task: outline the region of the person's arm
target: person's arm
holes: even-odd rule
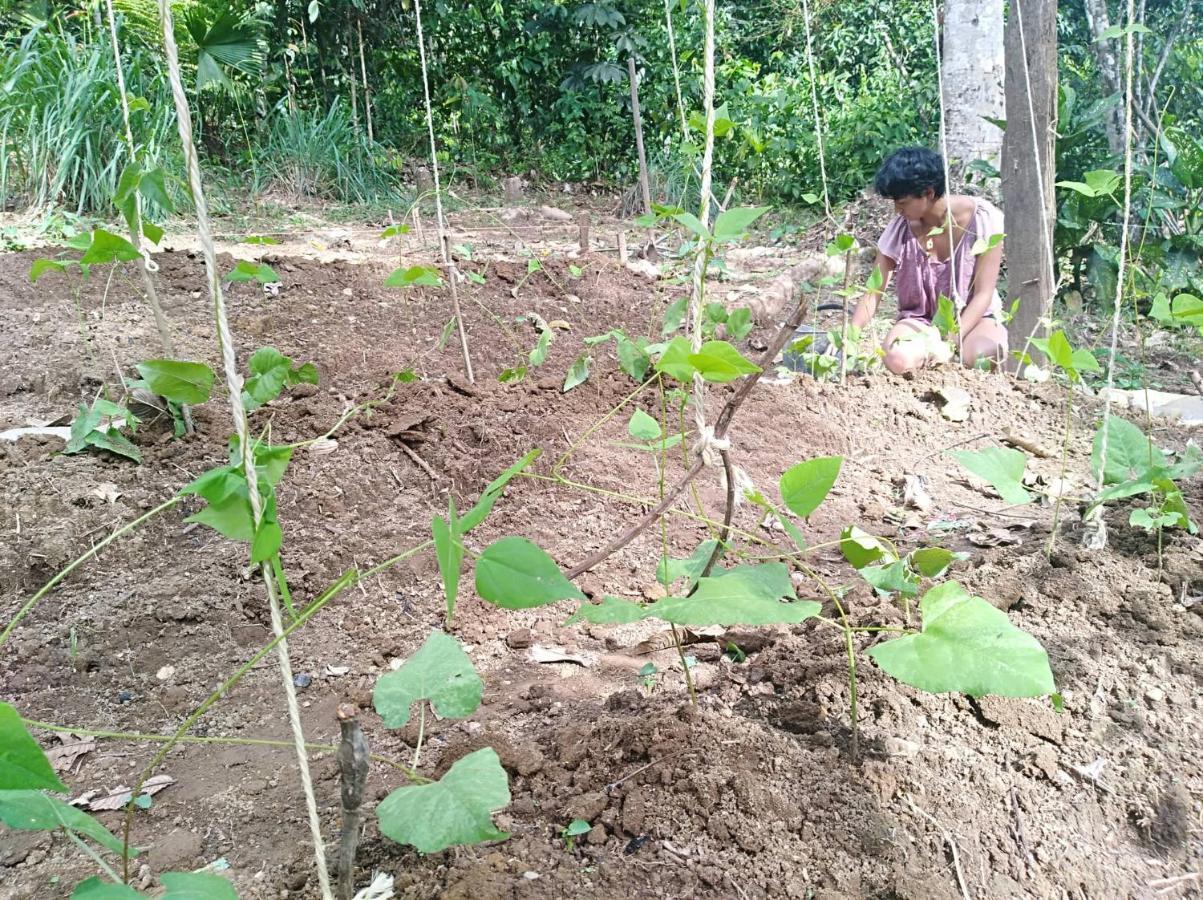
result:
[[[889,285],[891,277],[896,265],[895,260],[878,251],[874,267],[882,273],[882,287],[877,291],[866,292],[859,300],[851,318],[851,323],[854,327],[862,328],[871,321],[876,311],[880,298]],[[994,274],[997,279],[997,267]]]
[[[997,286],[1004,246],[1000,244],[978,258],[975,264],[971,295],[960,316],[960,334],[965,335],[971,333],[989,310]]]

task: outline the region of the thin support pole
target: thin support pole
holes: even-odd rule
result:
[[[263,518],[263,504],[259,489],[254,448],[241,398],[243,380],[238,371],[234,345],[229,326],[195,143],[193,138],[191,111],[183,86],[169,0],[158,0],[168,73],[177,116],[177,122],[197,218],[197,228],[208,280],[235,434],[238,440],[254,526],[258,530]],[[306,806],[322,900],[333,900],[321,828],[307,754],[280,607],[272,571],[266,562],[259,566],[268,598],[272,631],[277,641],[276,650]],[[128,859],[126,855],[124,873],[128,879]]]
[[[449,239],[447,235],[441,196],[440,176],[433,120],[427,61],[422,23],[420,0],[414,0],[414,10],[416,21],[423,86],[426,117],[428,129],[440,251],[450,287],[453,314],[456,320],[467,380],[471,383],[475,381],[464,321],[460,309],[456,284],[458,273],[450,253]]]
[[[174,344],[169,323],[160,303],[152,274],[158,268],[150,257],[150,252],[143,237],[142,200],[140,192],[135,189],[133,197],[133,218],[128,223],[131,243],[139,250],[138,265],[146,294],[164,354],[171,359],[175,357]],[[130,164],[136,164],[136,147],[132,132],[130,111],[112,0],[106,0],[106,9],[123,120],[125,140]],[[186,429],[189,434],[195,432],[190,410],[185,406],[182,411]]]
[[[816,142],[820,168],[825,215],[829,220],[833,220],[825,163],[824,134],[817,95],[816,74],[812,44],[811,17],[808,0],[802,0],[809,76],[811,91],[812,108],[815,127]]]

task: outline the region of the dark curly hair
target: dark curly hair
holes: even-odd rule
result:
[[[940,155],[924,147],[905,147],[892,152],[882,164],[875,176],[874,187],[877,193],[885,198],[896,199],[921,196],[927,188],[933,188],[935,198],[942,197],[946,191],[944,164]]]

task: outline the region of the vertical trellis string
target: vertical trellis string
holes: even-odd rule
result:
[[[257,532],[263,513],[252,442],[241,398],[243,381],[238,371],[232,336],[229,328],[197,153],[193,137],[190,108],[182,83],[169,0],[158,0],[168,73],[177,114],[177,122],[197,218],[197,227],[208,280],[235,434],[238,440],[254,525]],[[333,900],[319,818],[300,719],[300,714],[278,598],[271,570],[265,562],[260,567],[268,596],[272,630],[278,642],[276,649],[308,817],[320,890],[323,900]]]

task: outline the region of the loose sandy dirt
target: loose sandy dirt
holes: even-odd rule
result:
[[[378,869],[395,875],[399,897],[959,897],[1197,897],[1199,881],[1173,880],[1203,868],[1200,764],[1203,550],[1197,537],[1168,535],[1160,583],[1155,542],[1126,528],[1127,509],[1111,512],[1112,546],[1100,554],[1079,549],[1079,515],[1070,503],[1051,560],[1043,552],[1053,514],[1049,507],[1008,508],[941,453],[952,445],[985,446],[1011,428],[1053,449],[1060,445],[1064,391],[947,369],[908,380],[855,376],[844,387],[805,380],[759,385],[731,429],[737,464],[769,494],[783,470],[801,459],[834,452],[846,458],[837,488],[804,529],[814,544],[832,539],[846,523],[891,537],[905,549],[939,542],[971,554],[954,575],[1044,642],[1066,706],[1060,715],[1046,702],[923,695],[888,678],[861,655],[861,758],[850,756],[847,673],[839,635],[815,622],[734,636],[748,657],[736,663],[715,642],[692,645],[699,703],[689,705],[675,652],[632,653],[656,628],[561,628],[572,604],[515,613],[489,607],[464,587],[451,631],[465,644],[487,683],[483,706],[468,721],[440,721],[429,727],[422,769],[436,775],[473,748],[495,746],[509,774],[514,802],[495,818],[510,840],[423,857],[380,836],[371,817],[360,853],[361,885]],[[439,289],[386,290],[384,263],[270,257],[285,286],[275,298],[248,284],[228,292],[240,362],[265,343],[320,368],[321,386],[291,389],[252,418],[279,443],[321,435],[349,405],[380,395],[395,371],[417,372],[386,404],[345,424],[331,453],[297,452],[279,492],[285,563],[297,601],[308,601],[345,570],[373,564],[429,538],[429,521],[454,495],[462,509],[498,471],[537,446],[539,475],[633,387],[608,348],[596,347],[590,380],[567,394],[560,387],[584,337],[618,327],[649,335],[678,288],[640,278],[601,254],[527,278],[524,262],[468,263],[487,280],[460,288],[478,382],[466,384],[455,339],[440,343],[450,311]],[[29,718],[109,731],[170,734],[225,676],[270,638],[265,600],[241,547],[184,520],[192,501],[122,538],[67,579],[26,618],[0,653],[2,696]],[[54,437],[0,442],[0,617],[6,622],[42,583],[110,530],[142,514],[227,455],[228,407],[219,389],[195,414],[199,433],[177,441],[159,424],[139,431],[142,465],[97,455],[64,456]],[[159,770],[175,779],[134,822],[142,887],[164,870],[196,868],[222,859],[242,898],[317,897],[295,764],[289,749],[216,743],[175,747]],[[132,270],[28,282],[29,253],[0,256],[0,430],[63,417],[156,348]],[[358,702],[373,751],[408,763],[417,730],[386,731],[369,707],[374,681],[444,622],[442,591],[434,556],[425,552],[345,594],[291,639],[293,669],[312,680],[300,693],[309,740],[337,740],[336,705]],[[607,542],[643,509],[613,496],[519,478],[469,544],[477,551],[502,534],[524,534],[568,566]],[[63,838],[7,831],[0,834],[0,897],[63,897],[95,868]],[[564,465],[565,476],[609,492],[654,499],[657,477],[648,455],[626,448],[625,413],[601,426]],[[278,671],[265,660],[199,723],[195,736],[288,739]],[[175,251],[160,255],[159,285],[183,355],[218,367],[200,259]],[[74,794],[129,785],[156,748],[149,741],[103,740],[62,776]],[[577,582],[589,593],[637,597],[651,593],[660,535],[645,535]],[[855,624],[899,624],[902,611],[861,584],[832,548],[811,554],[812,568],[846,594]],[[516,385],[496,381],[535,344],[527,313],[564,321],[545,363]],[[311,756],[325,833],[333,849],[338,836],[338,774],[332,754]],[[1095,406],[1079,399],[1068,463],[1079,484],[1086,478]],[[971,420],[954,424],[940,418],[934,392],[951,384],[973,395]],[[707,534],[702,525],[674,516],[667,540],[683,556]],[[924,513],[902,507],[905,475],[923,476],[934,505]],[[532,644],[583,656],[590,665],[533,662]],[[394,770],[373,766],[370,802],[403,782]],[[716,472],[699,481],[701,501],[717,515],[723,491]],[[558,832],[578,816],[595,827],[569,851]],[[736,515],[737,527],[771,539],[745,506]],[[1180,450],[1188,434],[1160,428],[1157,441]],[[1049,480],[1060,460],[1035,458],[1029,468]],[[648,686],[637,672],[650,659],[659,672]],[[119,831],[119,812],[99,817]]]

